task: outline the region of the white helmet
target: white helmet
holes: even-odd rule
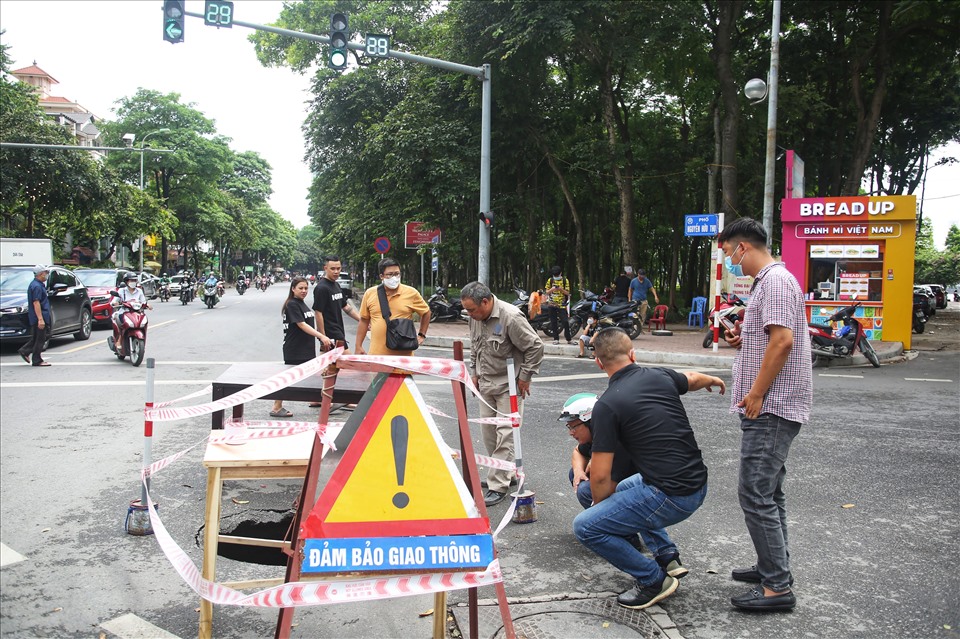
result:
[[[576,420],[587,423],[591,420],[594,406],[598,398],[595,394],[585,393],[579,393],[570,397],[564,404],[563,409],[558,421],[569,422]]]

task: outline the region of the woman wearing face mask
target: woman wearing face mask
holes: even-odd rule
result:
[[[320,340],[324,351],[330,349],[333,344],[332,340],[315,329],[314,311],[305,304],[304,300],[309,290],[309,284],[304,277],[296,277],[291,280],[289,292],[282,309],[282,318],[284,329],[283,355],[285,365],[299,365],[316,358],[316,339]],[[275,400],[273,410],[269,413],[273,417],[291,417],[293,413],[283,407],[282,400]]]
[[[138,286],[138,276],[132,272],[126,274],[124,278],[125,286],[118,288],[119,298],[112,298],[111,305],[119,308],[114,314],[114,322],[118,324],[122,318],[123,311],[120,305],[124,302],[139,302],[144,309],[152,309],[147,303],[143,292]]]
[[[383,258],[378,265],[378,269],[386,295],[390,313],[390,319],[413,319],[414,314],[419,315],[418,343],[422,344],[426,336],[430,320],[430,311],[427,303],[416,289],[401,283],[401,271],[398,261],[392,258]],[[408,356],[412,355],[412,351],[393,351],[386,346],[386,322],[382,316],[378,286],[367,288],[361,301],[359,311],[360,318],[355,345],[357,354]],[[369,330],[370,342],[368,350],[364,350],[363,343]]]

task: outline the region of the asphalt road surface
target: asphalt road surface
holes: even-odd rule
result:
[[[711,639],[743,637],[957,637],[960,626],[960,524],[959,352],[923,351],[915,359],[881,368],[815,369],[815,411],[791,450],[787,489],[798,608],[791,614],[751,615],[732,610],[728,599],[745,588],[729,579],[730,569],[754,562],[735,494],[740,432],[726,398],[700,391],[684,398],[710,471],[710,493],[699,513],[671,530],[691,573],[663,606],[684,636]],[[136,619],[152,625],[141,636],[195,636],[198,599],[173,570],[153,538],[128,536],[122,529],[129,502],[141,496],[138,481],[143,445],[142,410],[146,369],[118,361],[105,345],[106,331],[95,331],[90,341],[57,340],[47,353],[52,368],[28,368],[8,345],[0,353],[0,541],[3,545],[0,597],[1,634],[12,637],[125,637],[137,635],[116,619]],[[579,506],[566,478],[573,441],[556,418],[563,401],[574,392],[602,392],[607,380],[591,361],[548,356],[526,406],[523,433],[525,467],[538,500],[536,524],[508,526],[497,540],[508,596],[521,599],[624,591],[631,580],[579,546],[569,528]],[[156,401],[171,400],[204,388],[233,362],[281,361],[280,308],[288,287],[276,284],[266,292],[252,290],[239,297],[232,288],[216,309],[154,301],[146,353],[157,361]],[[428,637],[431,619],[417,616],[434,605],[428,596],[299,610],[295,616],[294,637]],[[153,493],[166,527],[199,567],[202,555],[195,540],[203,522],[205,477],[200,446],[154,477]],[[225,488],[224,519],[252,509],[286,509],[298,492],[298,482],[234,482]],[[215,637],[272,636],[277,614],[273,609],[216,608]],[[154,461],[202,441],[209,432],[209,417],[156,425],[153,449]],[[447,382],[419,381],[425,400],[451,415],[455,411]],[[264,568],[219,559],[220,580],[262,576]],[[271,403],[257,400],[246,407],[249,418],[266,418]],[[457,446],[455,422],[437,420],[447,444]],[[316,409],[290,403],[296,419],[315,419]],[[448,357],[449,350],[423,349],[423,356]],[[505,502],[490,511],[495,524],[506,510]],[[451,593],[451,603],[466,600],[463,591]],[[729,370],[712,371],[729,382]]]

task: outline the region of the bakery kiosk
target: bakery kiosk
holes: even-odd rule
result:
[[[806,294],[806,305],[809,321],[824,321],[838,309],[860,301],[856,316],[870,340],[902,342],[904,349],[911,348],[912,310],[916,224],[916,196],[863,197],[782,199],[782,259],[788,269],[798,279]]]

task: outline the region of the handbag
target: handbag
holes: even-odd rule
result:
[[[386,336],[386,348],[397,351],[412,351],[417,349],[419,345],[417,330],[412,319],[390,319],[391,314],[384,286],[377,286],[381,309],[381,313],[387,325]]]

